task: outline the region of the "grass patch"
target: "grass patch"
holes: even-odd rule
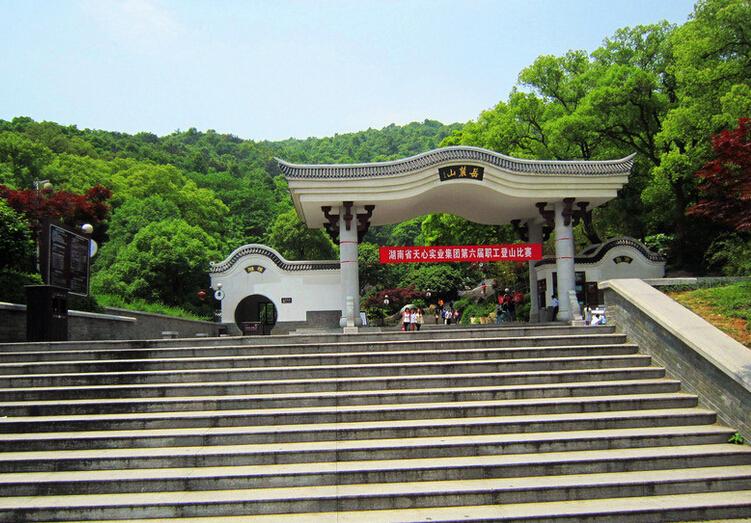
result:
[[[117,308],[163,315],[193,320],[204,321],[209,321],[210,318],[200,316],[178,307],[170,306],[160,303],[154,303],[139,299],[129,301],[125,301],[122,297],[114,295],[97,295],[96,300],[100,306],[105,307]]]
[[[751,281],[744,281],[717,287],[699,289],[691,291],[674,291],[666,293],[671,297],[747,347],[751,348]]]

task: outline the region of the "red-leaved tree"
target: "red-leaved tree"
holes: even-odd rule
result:
[[[712,221],[726,225],[739,232],[751,232],[751,118],[741,118],[737,128],[723,131],[712,137],[712,142],[715,158],[703,166],[696,174],[700,179],[699,187],[701,196],[699,202],[689,208],[686,213],[696,216],[702,216]]]
[[[72,226],[88,223],[95,225],[107,218],[110,208],[107,202],[111,196],[111,191],[101,185],[97,185],[91,188],[83,194],[76,194],[66,191],[54,191],[50,189],[38,190],[29,189],[15,190],[0,184],[0,198],[5,199],[12,208],[26,216],[35,232],[38,232],[41,223],[47,219],[55,219]]]

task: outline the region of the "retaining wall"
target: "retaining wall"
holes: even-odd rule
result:
[[[604,292],[608,322],[615,324],[617,330],[626,334],[629,339],[639,345],[641,351],[651,356],[656,364],[665,367],[671,376],[681,380],[686,390],[697,395],[704,406],[717,412],[722,422],[737,429],[747,440],[751,440],[751,350],[736,341],[650,285],[639,279],[617,279],[598,283]]]
[[[162,337],[161,333],[165,331],[177,332],[178,337],[189,338],[197,335],[218,336],[221,325],[216,323],[178,318],[162,315],[121,309],[107,308],[104,314],[69,310],[68,326],[69,340],[73,341],[84,340],[124,340],[157,339]],[[26,342],[26,306],[0,302],[0,342]]]

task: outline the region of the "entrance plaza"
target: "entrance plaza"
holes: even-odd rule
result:
[[[287,180],[297,213],[310,228],[324,228],[340,246],[342,315],[339,326],[352,328],[359,325],[358,245],[370,226],[392,224],[430,213],[451,213],[480,224],[494,225],[512,223],[526,242],[540,243],[552,233],[555,238],[555,266],[560,307],[558,319],[571,321],[576,314],[574,245],[572,227],[581,220],[590,221],[592,210],[616,197],[619,190],[627,183],[635,155],[609,161],[557,161],[518,159],[477,147],[455,146],[437,149],[401,160],[361,164],[293,164],[280,159],[279,165]],[[541,302],[536,292],[531,292],[531,320],[535,321]],[[529,262],[530,290],[538,289],[534,262]]]

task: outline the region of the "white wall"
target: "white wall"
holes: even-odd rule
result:
[[[585,278],[587,282],[598,282],[612,279],[635,278],[641,279],[662,278],[665,273],[665,261],[658,262],[647,259],[637,248],[626,245],[615,245],[608,249],[600,260],[595,263],[575,263],[575,272],[585,272]],[[546,303],[550,304],[553,292],[553,272],[557,271],[555,263],[537,267],[537,281],[546,279]],[[632,259],[631,263],[615,263],[615,258],[626,256]]]
[[[224,270],[211,274],[212,289],[216,289],[220,282],[225,295],[222,301],[222,319],[224,323],[234,322],[235,311],[239,303],[246,297],[257,294],[267,297],[277,309],[277,322],[305,321],[307,311],[329,311],[342,309],[340,286],[340,269],[295,270],[291,271],[280,268],[273,259],[261,254],[249,254],[240,257]],[[262,273],[245,271],[248,266],[261,266],[266,270]],[[293,265],[306,262],[289,262],[267,246],[259,246],[275,253],[284,263]],[[222,266],[243,248],[239,248],[217,267]],[[282,303],[282,297],[292,298],[292,303]],[[327,263],[337,263],[335,260]]]

